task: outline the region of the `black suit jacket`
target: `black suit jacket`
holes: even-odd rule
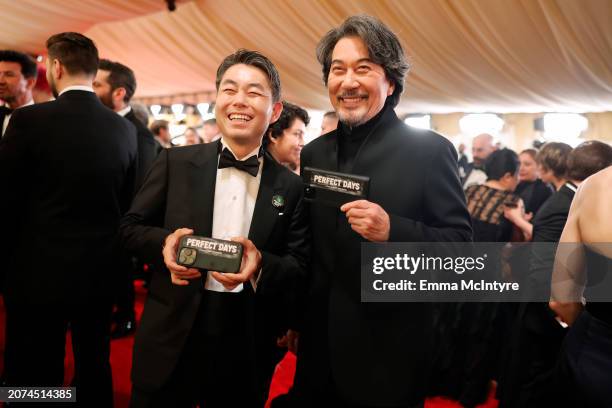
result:
[[[259,347],[248,352],[271,353],[275,346],[275,337],[283,324],[277,320],[287,290],[293,292],[296,279],[305,273],[308,236],[308,225],[302,203],[303,191],[301,179],[265,155],[260,185],[248,237],[261,252],[263,265],[256,293],[247,282],[245,288],[253,315],[248,323],[256,338],[252,339]],[[134,251],[144,259],[161,263],[161,252],[164,238],[180,227],[191,227],[196,235],[211,236],[219,142],[163,150],[153,166],[122,225],[123,239],[127,248]],[[176,363],[195,318],[202,298],[202,285],[198,279],[187,286],[176,286],[171,283],[169,272],[164,266],[153,276],[141,323],[136,336],[132,377],[135,386],[145,390],[156,390],[168,379]],[[271,201],[274,194],[285,197],[284,209],[275,208]]]
[[[75,90],[64,93],[55,101],[20,108],[14,112],[5,136],[0,144],[0,185],[2,189],[0,220],[4,238],[2,268],[6,273],[5,300],[16,303],[81,302],[96,297],[110,298],[112,294],[114,257],[117,253],[120,216],[131,200],[136,162],[136,132],[132,125],[102,105],[93,92]]]
[[[146,175],[150,168],[157,154],[157,150],[154,138],[149,129],[139,120],[137,118],[131,109],[124,117],[134,125],[137,131],[138,155],[138,169],[135,182],[135,193],[138,191],[142,184]]]
[[[533,220],[533,242],[544,242],[555,243],[559,242],[564,227],[568,217],[569,211],[575,192],[565,184],[556,192],[543,204]],[[550,287],[550,282],[556,249],[552,246],[543,246],[533,245],[530,258],[529,273],[530,284],[543,285],[548,288]]]
[[[321,392],[330,378],[344,398],[365,405],[387,405],[413,403],[424,397],[431,340],[432,304],[360,303],[360,245],[364,240],[350,228],[345,215],[338,209],[312,202],[310,209],[313,250],[302,332],[300,339],[296,391],[311,394]],[[393,110],[387,107],[354,159],[352,174],[370,176],[370,201],[377,203],[390,215],[390,242],[471,241],[471,223],[458,173],[456,152],[451,143],[437,133],[411,129],[398,119]],[[302,153],[301,165],[338,171],[338,139],[342,130],[338,129],[307,144]]]
[[[6,113],[5,110],[0,107],[0,138],[3,136],[2,133],[3,126],[5,117],[6,117]]]

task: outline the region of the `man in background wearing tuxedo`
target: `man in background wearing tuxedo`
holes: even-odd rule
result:
[[[65,340],[68,325],[71,330],[75,364],[73,385],[77,387],[78,403],[82,406],[112,406],[113,401],[110,356],[110,323],[115,283],[113,278],[119,246],[118,234],[120,218],[132,198],[137,155],[136,134],[133,126],[102,105],[92,90],[92,84],[98,65],[98,53],[95,45],[89,38],[77,33],[61,33],[47,39],[47,79],[57,100],[21,108],[15,111],[0,146],[0,184],[3,190],[0,206],[0,228],[3,232],[0,258],[6,271],[5,298],[7,316],[6,327],[5,378],[8,386],[59,386],[63,385]]]
[[[215,142],[162,150],[121,225],[125,245],[147,261],[160,263],[166,267],[155,268],[134,348],[132,407],[190,407],[198,403],[208,408],[225,407],[262,407],[265,402],[274,368],[283,353],[276,345],[276,339],[287,327],[285,302],[287,293],[294,293],[296,281],[305,274],[308,237],[307,223],[303,209],[303,190],[300,178],[279,164],[262,150],[262,139],[270,123],[276,121],[281,113],[280,81],[276,67],[264,56],[254,51],[240,50],[224,59],[217,71],[216,119],[223,138]],[[176,256],[179,239],[188,234],[238,241],[244,246],[241,269],[237,274],[202,271],[177,265]]]
[[[157,153],[157,143],[147,127],[147,123],[143,123],[138,119],[129,103],[136,90],[137,83],[133,71],[125,65],[105,59],[101,59],[97,73],[93,83],[93,89],[104,105],[116,112],[134,125],[137,131],[138,161],[138,169],[135,184],[134,192],[138,191]],[[140,264],[137,259],[133,259],[129,254],[125,254],[120,266],[121,270],[117,296],[116,307],[113,317],[113,328],[111,333],[113,338],[123,337],[134,332],[135,328],[135,310],[134,306],[135,296],[133,280],[135,270]]]
[[[416,131],[406,126],[394,113],[404,86],[404,79],[409,67],[401,45],[395,34],[381,22],[372,17],[362,15],[349,18],[340,26],[329,31],[318,44],[317,53],[331,102],[339,117],[338,128],[306,145],[301,156],[302,166],[370,177],[369,199],[349,202],[338,208],[315,202],[309,203],[313,250],[301,335],[299,342],[297,369],[294,390],[302,407],[325,405],[343,407],[421,407],[425,396],[431,355],[433,312],[431,303],[361,303],[360,247],[362,242],[427,242],[471,240],[471,224],[458,174],[456,150],[448,140],[433,132]]]
[[[0,106],[0,138],[4,135],[10,119],[12,111],[20,107],[34,104],[32,93],[37,77],[37,66],[35,61],[27,55],[13,50],[0,50],[0,100],[4,102],[5,106]]]
[[[136,90],[137,85],[135,76],[132,70],[128,67],[122,64],[105,59],[101,59],[97,73],[93,83],[94,91],[104,105],[111,109],[132,123],[137,128],[138,144],[138,168],[135,193],[137,192],[141,185],[156,156],[157,152],[156,143],[152,133],[147,127],[148,123],[142,123],[135,115],[132,108],[129,104]]]

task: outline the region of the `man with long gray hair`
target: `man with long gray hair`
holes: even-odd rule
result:
[[[433,332],[431,304],[381,304],[360,302],[360,246],[362,242],[409,242],[470,241],[471,226],[457,170],[457,157],[453,144],[434,132],[416,133],[399,120],[394,111],[402,93],[409,65],[399,40],[389,28],[373,17],[361,15],[352,17],[326,34],[316,49],[331,102],[339,118],[338,128],[305,146],[301,158],[302,166],[370,177],[370,194],[368,199],[349,202],[338,208],[323,206],[315,201],[310,206],[313,249],[310,275],[301,328],[295,389],[297,398],[302,406],[418,407],[423,405],[426,389]]]

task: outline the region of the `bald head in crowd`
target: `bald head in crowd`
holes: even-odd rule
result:
[[[483,133],[475,137],[472,142],[472,153],[474,165],[478,167],[482,166],[487,158],[495,149],[493,141],[493,136],[487,133]]]

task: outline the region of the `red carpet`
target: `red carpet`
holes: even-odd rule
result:
[[[131,388],[130,376],[133,341],[133,335],[125,338],[111,341],[111,363],[113,374],[115,408],[128,408]],[[287,392],[290,388],[294,378],[296,357],[291,353],[287,353],[283,360],[277,365],[272,382],[270,392],[270,399]],[[460,404],[444,398],[437,397],[428,399],[425,405],[426,408],[462,408]],[[69,383],[72,377],[74,368],[70,338],[67,336],[65,367],[65,384]],[[140,319],[146,294],[146,290],[142,287],[142,283],[138,281],[136,285],[136,308],[137,318]],[[4,343],[4,307],[0,298],[0,371],[3,367]],[[489,400],[478,408],[497,408],[497,403],[491,394]]]

